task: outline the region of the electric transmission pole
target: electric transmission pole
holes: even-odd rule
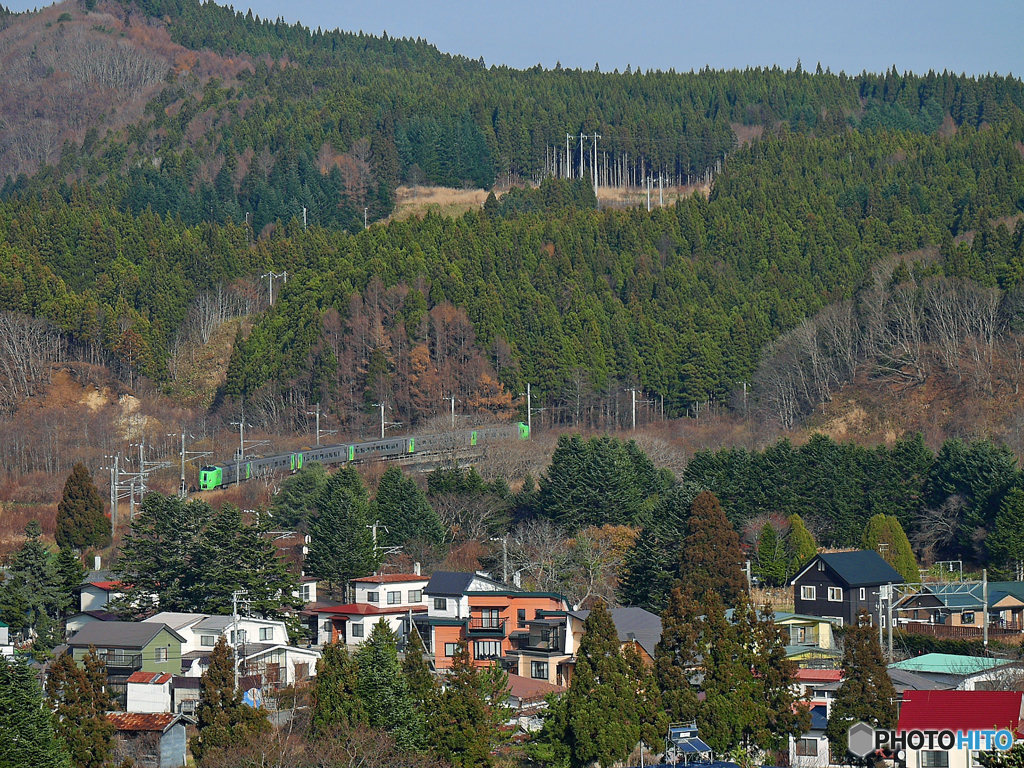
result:
[[[593,138],[592,151],[592,176],[595,195],[598,185],[598,176],[597,153],[597,140],[602,136],[596,133],[591,137]]]

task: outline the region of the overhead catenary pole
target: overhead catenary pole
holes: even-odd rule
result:
[[[597,140],[602,136],[595,132],[592,137],[593,138],[592,149],[592,174],[593,186],[596,192],[598,185],[598,180],[597,147]]]
[[[989,641],[989,589],[987,573],[987,569],[983,569],[983,573],[982,577],[983,581],[983,645],[987,649]]]
[[[527,398],[527,421],[528,431],[532,439],[532,413],[531,390],[531,385],[528,381],[526,394]]]
[[[579,177],[577,178],[584,179],[584,140],[586,137],[585,133],[581,132],[579,136],[580,142],[580,146],[579,155],[580,159],[579,172]]]
[[[566,179],[572,179],[572,168],[571,159],[570,142],[573,137],[568,132],[566,135],[566,159],[565,163]]]
[[[179,498],[184,499],[187,494],[185,472],[186,451],[185,450],[185,432],[184,429],[181,433],[180,468],[180,479]]]

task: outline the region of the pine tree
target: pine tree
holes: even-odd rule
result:
[[[639,742],[643,731],[641,714],[638,710],[637,687],[627,662],[620,650],[618,635],[611,616],[603,601],[598,601],[584,623],[584,634],[578,651],[576,668],[568,691],[555,705],[545,725],[545,737],[556,743],[556,752],[566,751],[570,765],[575,768],[597,764],[605,768],[626,758]]]
[[[443,690],[438,697],[436,707],[429,720],[430,745],[441,758],[460,768],[489,767],[495,765],[491,753],[499,739],[498,727],[505,718],[503,702],[506,697],[507,676],[498,669],[499,675],[493,679],[486,673],[473,665],[467,642],[462,640],[458,645]],[[484,693],[490,687],[490,697]]]
[[[849,758],[847,751],[847,730],[853,723],[861,721],[877,728],[895,728],[897,714],[896,705],[897,697],[883,659],[877,631],[870,623],[867,613],[862,610],[857,624],[846,628],[843,636],[844,644],[842,667],[844,671],[844,680],[835,697],[826,731],[834,762],[846,762]]]
[[[657,612],[663,611],[668,603],[671,591],[680,578],[680,560],[677,553],[681,552],[687,533],[687,523],[693,502],[703,489],[693,483],[685,482],[661,494],[653,509],[642,517],[641,528],[633,548],[627,553],[623,578],[619,590],[623,604],[639,606]]]
[[[86,571],[80,558],[70,548],[62,548],[58,554],[55,565],[56,574],[64,597],[67,602],[64,612],[65,616],[76,611],[78,607],[75,602],[76,592],[81,585],[86,575]]]
[[[425,744],[425,730],[423,718],[416,708],[398,659],[396,637],[385,621],[381,620],[375,624],[369,638],[359,648],[355,656],[359,664],[358,691],[367,715],[367,721],[370,726],[384,730],[392,735],[399,747],[411,750],[420,750]]]
[[[15,631],[26,631],[33,639],[33,651],[44,655],[60,641],[61,632],[58,620],[71,603],[71,595],[65,592],[61,577],[57,570],[54,560],[41,540],[42,530],[38,520],[31,520],[25,527],[26,540],[22,546],[11,558],[6,580],[0,586],[0,611],[6,623]]]
[[[870,519],[862,540],[862,548],[880,552],[885,560],[909,583],[916,583],[920,581],[920,573],[910,543],[897,518],[889,515],[877,514]]]
[[[1016,486],[1007,493],[1001,504],[996,518],[994,531],[987,537],[986,543],[991,563],[994,567],[1007,569],[1007,574],[1019,579],[1019,574],[1024,573],[1024,488]]]
[[[311,526],[309,551],[305,561],[307,570],[325,580],[332,589],[344,589],[349,580],[371,574],[378,565],[378,557],[369,527],[368,507],[361,481],[354,487],[352,480],[353,469],[345,468],[332,475],[317,501],[318,516]]]
[[[812,535],[805,525],[799,514],[793,514],[788,517],[789,529],[786,541],[791,560],[790,573],[795,573],[814,557],[817,553],[817,545]]]
[[[413,626],[405,650],[402,666],[402,672],[406,679],[410,693],[419,711],[425,715],[433,711],[437,696],[439,692],[437,683],[430,671],[425,655],[426,651],[418,630]]]
[[[413,539],[439,545],[445,539],[445,529],[440,519],[428,501],[426,495],[416,484],[415,480],[407,475],[396,465],[387,469],[381,477],[372,509],[375,520],[385,527],[383,538],[387,546],[400,546]]]
[[[693,502],[687,525],[688,533],[681,550],[680,578],[685,589],[700,597],[709,590],[718,593],[726,605],[734,605],[746,592],[746,581],[741,568],[742,556],[737,533],[728,520],[716,496],[708,491],[703,491]]]
[[[314,462],[304,466],[299,472],[286,478],[282,483],[280,489],[273,499],[270,510],[276,525],[283,530],[306,530],[314,509],[316,501],[328,481],[327,471],[322,464]]]
[[[77,768],[103,768],[111,758],[115,728],[107,719],[105,714],[110,708],[110,700],[106,690],[107,677],[105,663],[94,653],[94,649],[89,649],[79,666],[69,651],[65,653],[51,666],[47,681],[47,695],[55,709],[56,730],[67,746],[71,756],[72,764]]]
[[[316,734],[325,734],[336,728],[350,728],[366,721],[366,712],[358,692],[358,663],[343,643],[329,643],[323,647],[321,657],[317,664],[317,673],[313,689],[311,727]]]
[[[71,762],[65,744],[55,732],[52,714],[48,707],[44,706],[42,692],[38,684],[35,671],[25,663],[0,655],[0,766],[9,767],[31,766],[35,768],[70,768]]]
[[[255,709],[243,703],[241,691],[235,689],[234,676],[234,653],[227,643],[225,638],[221,636],[210,655],[208,668],[202,675],[200,683],[200,701],[197,711],[197,735],[192,738],[190,745],[192,753],[201,764],[204,756],[243,744],[271,731],[271,726],[263,709]]]
[[[62,498],[58,505],[56,523],[56,539],[58,546],[79,549],[90,547],[102,548],[109,546],[111,540],[110,521],[105,515],[103,509],[103,501],[87,468],[81,463],[76,463],[65,483]]]

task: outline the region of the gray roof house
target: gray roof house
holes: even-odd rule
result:
[[[854,624],[861,609],[866,611],[873,625],[885,625],[887,602],[892,594],[892,585],[905,583],[903,577],[876,552],[871,550],[817,554],[791,581],[794,592],[794,613],[828,618],[839,624]]]

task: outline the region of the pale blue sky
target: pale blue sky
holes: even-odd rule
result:
[[[696,0],[635,2],[532,0],[501,2],[386,0],[358,2],[255,0],[234,5],[266,17],[300,21],[307,26],[425,38],[442,50],[520,68],[536,65],[592,68],[598,62],[603,72],[627,66],[679,70],[774,65],[792,69],[799,57],[805,69],[813,69],[819,61],[836,72],[884,71],[895,64],[900,71],[948,70],[970,74],[1024,72],[1024,0],[790,0]],[[38,4],[15,0],[8,5],[16,11]]]

